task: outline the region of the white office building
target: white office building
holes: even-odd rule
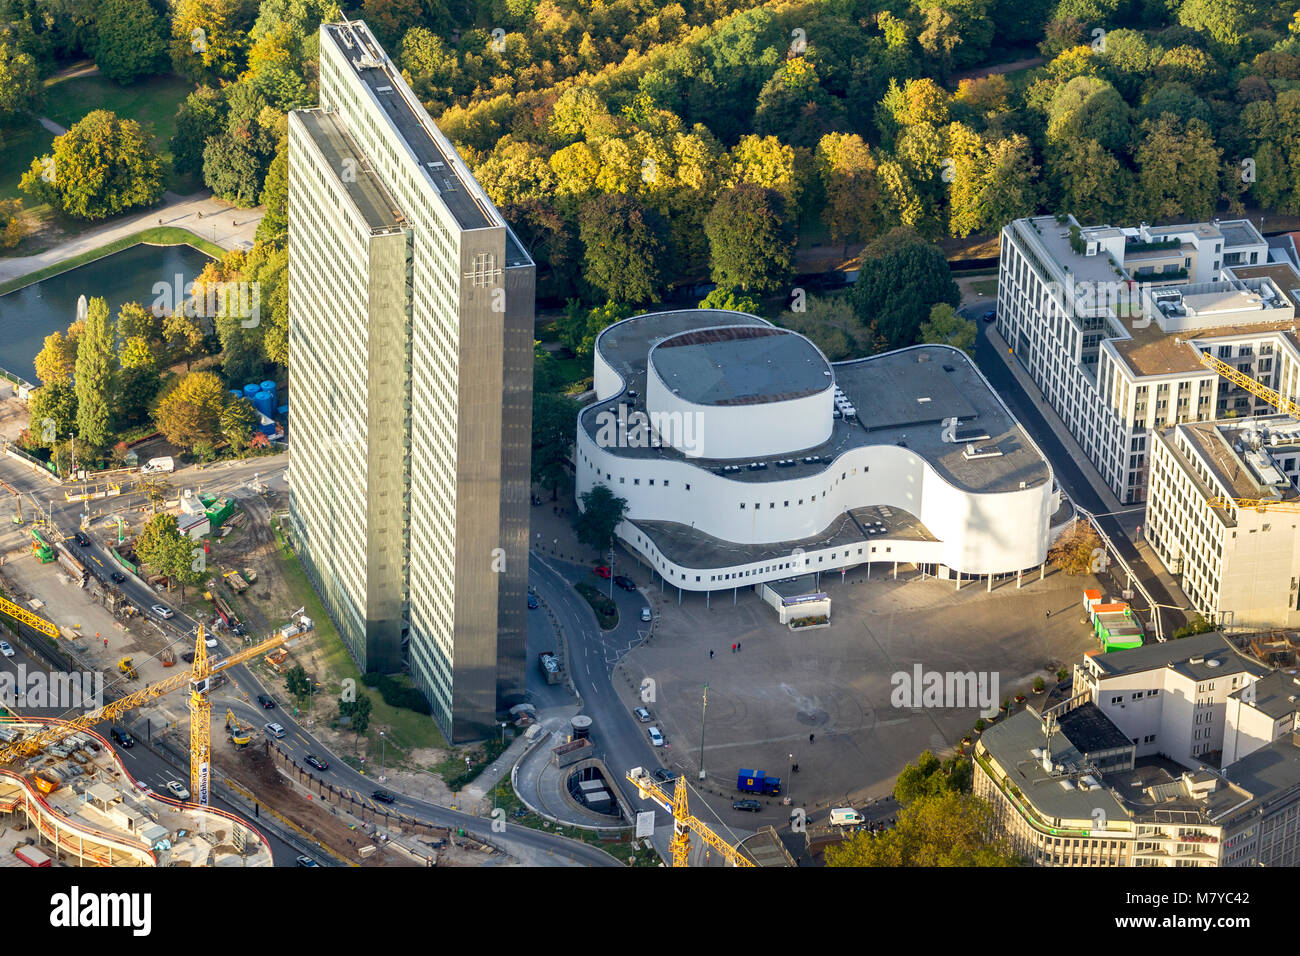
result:
[[[1150,480],[1144,536],[1170,572],[1176,575],[1191,604],[1209,619],[1230,626],[1258,629],[1300,626],[1300,497],[1295,488],[1300,476],[1300,423],[1285,414],[1177,425],[1153,430]]]
[[[304,564],[358,665],[369,671],[395,671],[405,663],[445,733],[458,742],[494,732],[497,708],[522,700],[524,682],[534,265],[448,140],[442,135],[363,22],[324,24],[320,31],[320,107],[290,114],[289,245],[292,524]]]
[[[997,328],[1119,501],[1130,503],[1146,500],[1151,428],[1270,411],[1268,404],[1222,377],[1199,358],[1206,350],[1232,368],[1293,398],[1300,393],[1300,344],[1294,329],[1300,276],[1280,247],[1271,247],[1248,220],[1152,227],[1082,227],[1071,217],[1042,216],[1013,221],[1002,230]]]

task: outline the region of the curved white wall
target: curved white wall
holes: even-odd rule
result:
[[[667,416],[666,420],[677,435],[686,435],[693,440],[683,443],[669,440],[665,429],[660,429],[666,444],[671,444],[687,456],[714,459],[751,459],[786,454],[820,445],[829,439],[833,428],[834,384],[829,376],[825,390],[812,395],[785,401],[738,405],[702,405],[690,402],[674,394],[661,379],[651,361],[647,372],[646,405],[652,416],[656,413]]]
[[[967,574],[1002,573],[1037,566],[1045,559],[1049,521],[1057,503],[1049,480],[1029,489],[986,494],[967,492],[948,483],[917,453],[891,444],[854,448],[823,469],[796,478],[758,482],[732,480],[686,462],[650,457],[627,457],[598,447],[584,429],[578,428],[576,493],[580,495],[600,482],[628,501],[628,518],[678,522],[723,540],[744,544],[769,544],[798,540],[819,533],[847,509],[879,504],[902,509],[918,517],[939,543],[912,542],[926,555],[920,558],[893,558],[941,563]]]

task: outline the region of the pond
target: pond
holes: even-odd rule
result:
[[[148,308],[159,298],[154,286],[163,281],[172,289],[171,296],[175,299],[177,286],[181,289],[196,277],[210,259],[208,255],[189,245],[159,246],[139,244],[130,248],[0,296],[0,368],[38,385],[33,362],[46,336],[55,331],[64,331],[76,318],[77,303],[80,296],[105,298],[114,317],[120,305],[134,301]]]

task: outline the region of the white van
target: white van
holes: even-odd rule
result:
[[[652,745],[656,747],[662,747],[665,743],[663,736],[657,727],[653,726],[647,729]]]
[[[829,824],[833,826],[846,826],[863,824],[866,820],[859,812],[852,808],[834,808],[830,810]]]

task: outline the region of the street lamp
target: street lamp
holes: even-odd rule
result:
[[[707,710],[707,692],[710,686],[706,683],[704,686],[702,704],[701,738],[700,749],[699,769],[698,778],[704,781],[706,774],[704,756],[705,721]]]
[[[788,754],[790,769],[786,784],[786,792],[787,802],[791,800],[790,792],[792,785],[792,780],[794,769],[793,753]]]
[[[382,783],[386,781],[385,771],[386,767],[386,739],[384,731],[380,731],[381,743],[381,773],[378,780]]]

